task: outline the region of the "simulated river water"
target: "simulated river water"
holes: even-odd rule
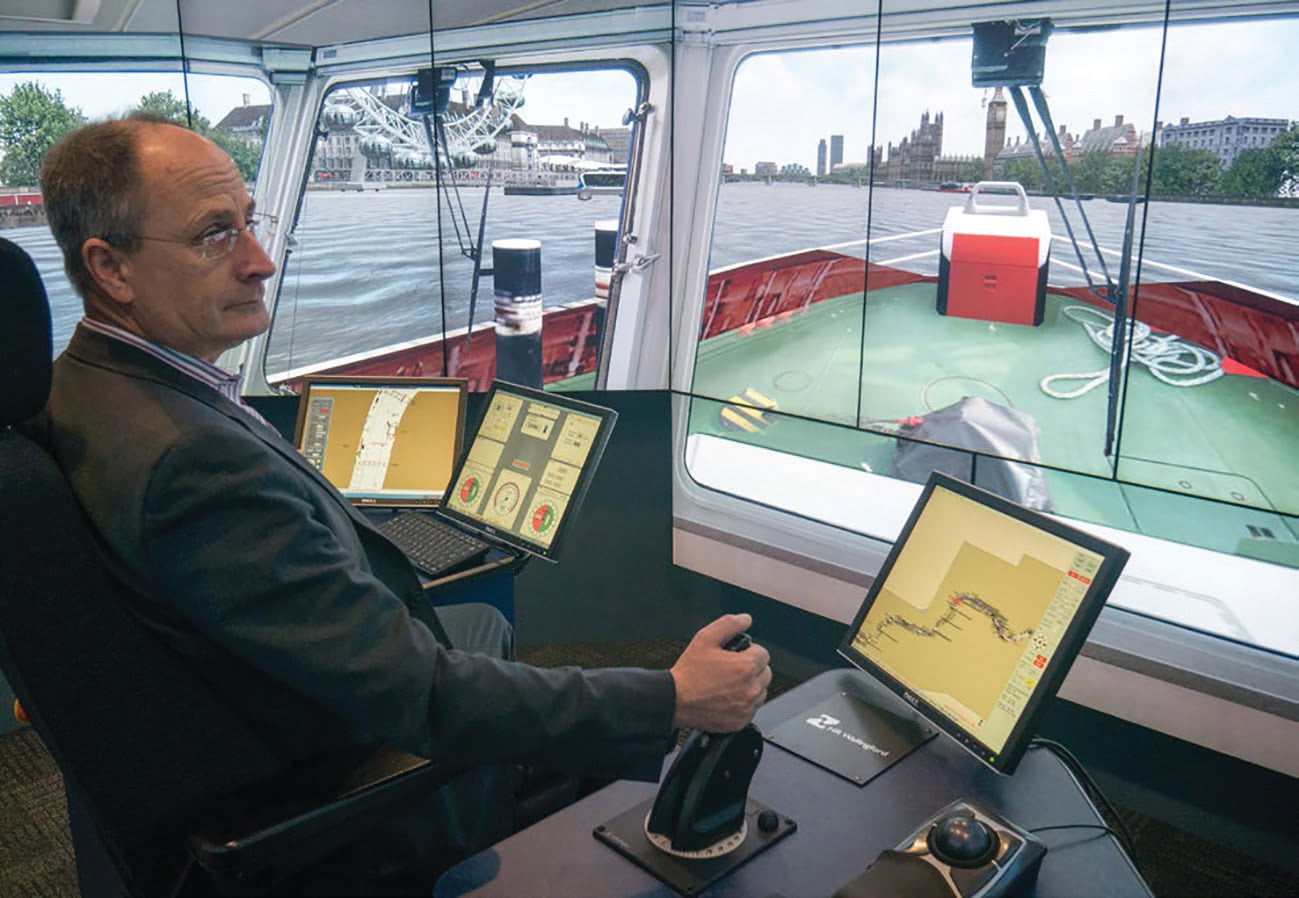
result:
[[[473,263],[461,253],[444,194],[439,254],[437,193],[431,189],[391,189],[363,192],[309,191],[280,280],[280,301],[271,335],[268,372],[282,371],[466,325]],[[710,261],[711,269],[803,249],[940,227],[948,208],[965,202],[962,195],[912,190],[821,185],[740,183],[721,186]],[[1145,259],[1299,300],[1299,209],[1156,202],[1137,206],[1135,247]],[[543,291],[548,307],[593,296],[593,222],[618,217],[620,198],[600,195],[585,203],[572,196],[508,196],[492,189],[484,241],[525,236],[542,241]],[[35,258],[50,292],[56,354],[64,347],[81,313],[80,303],[61,272],[61,259],[46,227],[9,229],[2,234],[25,247]],[[1083,204],[1100,246],[1119,250],[1128,206],[1095,198]],[[937,234],[915,240],[881,244],[870,252],[875,262],[906,258],[899,266],[935,274],[937,256],[909,257],[938,248]],[[1073,250],[1057,241],[1052,252],[1052,283],[1081,283]],[[493,312],[491,275],[482,278],[474,313],[475,321],[490,321]],[[474,234],[483,193],[476,189],[461,192]],[[1057,236],[1066,233],[1051,199],[1030,198],[1034,208],[1046,208]],[[1187,280],[1190,276],[1145,267],[1142,280]],[[1066,205],[1077,238],[1087,241],[1076,207]],[[1084,242],[1084,256],[1095,280],[1100,272]],[[1105,259],[1116,278],[1118,256]],[[643,241],[639,247],[646,253],[662,250]]]

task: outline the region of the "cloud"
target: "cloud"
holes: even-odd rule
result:
[[[961,39],[886,45],[880,53],[878,103],[874,101],[874,55],[870,47],[843,47],[812,51],[780,52],[751,56],[737,71],[726,145],[726,162],[750,168],[754,161],[799,162],[814,169],[817,140],[832,133],[844,133],[847,159],[865,159],[873,123],[878,145],[897,144],[919,125],[921,113],[944,113],[944,155],[982,155],[987,101],[993,92],[974,88],[970,81],[971,39]],[[1294,47],[1299,46],[1299,18],[1182,25],[1170,27],[1158,119],[1218,120],[1228,115],[1299,119],[1299,67],[1293,64]],[[1091,32],[1057,32],[1048,43],[1043,86],[1055,125],[1064,125],[1075,135],[1091,128],[1096,119],[1109,126],[1119,114],[1144,133],[1154,128],[1163,27],[1143,26]],[[1012,104],[1009,109],[1008,137],[1026,135]],[[1035,130],[1043,129],[1034,113]]]
[[[964,38],[886,45],[880,53],[877,98],[875,48],[868,45],[752,54],[739,65],[731,98],[724,161],[751,170],[755,161],[796,162],[815,168],[817,142],[834,134],[844,135],[846,160],[865,161],[873,132],[878,145],[897,144],[918,126],[922,112],[944,113],[944,155],[982,155],[988,92],[970,86],[971,40]],[[1154,109],[1163,29],[1147,26],[1088,32],[1057,31],[1048,41],[1044,86],[1055,122],[1077,134],[1091,127],[1094,118],[1110,125],[1117,114],[1147,132],[1156,120],[1217,120],[1228,115],[1299,119],[1299,68],[1293,61],[1299,42],[1299,17],[1174,26],[1169,30],[1159,110]],[[631,74],[620,71],[539,74],[530,80],[522,116],[531,123],[588,122],[604,127],[618,127],[623,112],[635,102]],[[120,113],[149,91],[168,90],[183,97],[185,85],[180,73],[101,73],[0,73],[0,93],[31,79],[62,91],[65,101],[93,117]],[[197,74],[189,77],[190,96],[200,112],[216,123],[249,93],[252,104],[269,102],[267,87],[253,79]],[[1011,139],[1025,134],[1012,107],[1007,131]],[[686,102],[695,85],[677,84],[675,102]]]
[[[540,73],[528,79],[524,88],[525,105],[518,113],[527,123],[539,125],[559,125],[567,118],[574,128],[582,121],[601,128],[621,127],[622,115],[636,104],[636,81],[629,71],[619,70],[587,71],[572,73]]]
[[[152,92],[171,91],[178,99],[186,96],[186,79],[178,72],[130,73],[108,72],[27,72],[0,74],[0,94],[7,94],[18,84],[33,81],[39,82],[48,90],[61,92],[65,104],[79,108],[90,120],[124,114],[144,96]],[[190,98],[196,110],[214,124],[242,102],[244,94],[248,94],[250,103],[263,104],[270,102],[269,90],[262,81],[248,77],[198,74],[191,74],[188,79]]]

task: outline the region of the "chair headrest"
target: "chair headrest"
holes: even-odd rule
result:
[[[37,268],[28,254],[14,243],[0,237],[0,319],[0,427],[15,424],[32,416],[43,408],[48,397],[51,380],[52,352],[51,321],[47,295]]]

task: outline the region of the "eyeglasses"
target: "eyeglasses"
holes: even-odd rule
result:
[[[276,233],[277,219],[274,215],[263,213],[254,213],[246,221],[243,227],[228,227],[188,240],[137,235],[138,239],[172,243],[190,246],[196,250],[200,258],[211,261],[223,258],[231,253],[236,245],[240,234],[246,231],[258,241],[263,242],[271,240]]]

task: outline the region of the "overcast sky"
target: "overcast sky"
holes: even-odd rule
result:
[[[845,136],[845,161],[865,161],[871,137],[876,59],[873,48],[838,49],[760,54],[743,62],[738,70],[728,126],[725,162],[751,170],[756,161],[797,162],[815,169],[817,140],[839,133]],[[1177,26],[1170,31],[1159,120],[1218,120],[1228,115],[1299,119],[1299,19]],[[1044,85],[1055,121],[1076,135],[1100,118],[1107,126],[1120,114],[1144,133],[1153,128],[1162,28],[1147,27],[1082,34],[1057,32],[1048,41]],[[971,41],[963,39],[887,46],[881,51],[875,139],[880,146],[899,142],[918,126],[922,111],[945,114],[944,155],[982,155],[984,141],[985,101],[992,93],[970,86]],[[622,114],[635,100],[634,82],[628,72],[541,74],[527,83],[521,117],[532,123],[588,122],[603,127],[620,127]],[[184,85],[180,73],[153,75],[97,73],[90,75],[0,74],[0,93],[8,93],[15,83],[36,78],[93,118],[123,112],[147,92],[169,89],[183,97]],[[188,88],[198,111],[215,123],[248,94],[251,103],[269,102],[267,87],[254,79],[191,74]],[[1025,135],[1012,106],[1008,108],[1008,138]]]
[[[815,170],[817,139],[837,133],[845,136],[845,161],[866,161],[871,135],[875,57],[873,49],[843,49],[756,55],[738,69],[727,138],[726,162],[751,170],[755,161],[799,162]],[[1159,119],[1166,122],[1218,120],[1227,116],[1299,119],[1299,20],[1176,26],[1169,33]],[[1056,126],[1063,124],[1075,135],[1090,128],[1097,117],[1109,126],[1119,114],[1144,133],[1153,129],[1162,28],[1150,27],[1084,34],[1056,33],[1048,41],[1043,85]],[[986,110],[980,103],[992,93],[970,86],[972,44],[970,39],[885,46],[880,58],[879,104],[875,140],[878,145],[897,144],[918,126],[922,112],[944,113],[944,155],[983,155]],[[1008,108],[1008,139],[1025,136],[1012,103]]]
[[[93,74],[41,73],[0,74],[0,94],[8,94],[16,84],[37,80],[49,90],[59,90],[66,105],[77,107],[91,120],[125,113],[147,93],[170,90],[178,99],[185,97],[185,86],[181,73],[149,74],[98,72]],[[196,109],[214,124],[233,108],[242,104],[244,95],[254,104],[269,102],[269,91],[265,84],[254,78],[193,74],[189,76],[189,94]]]

